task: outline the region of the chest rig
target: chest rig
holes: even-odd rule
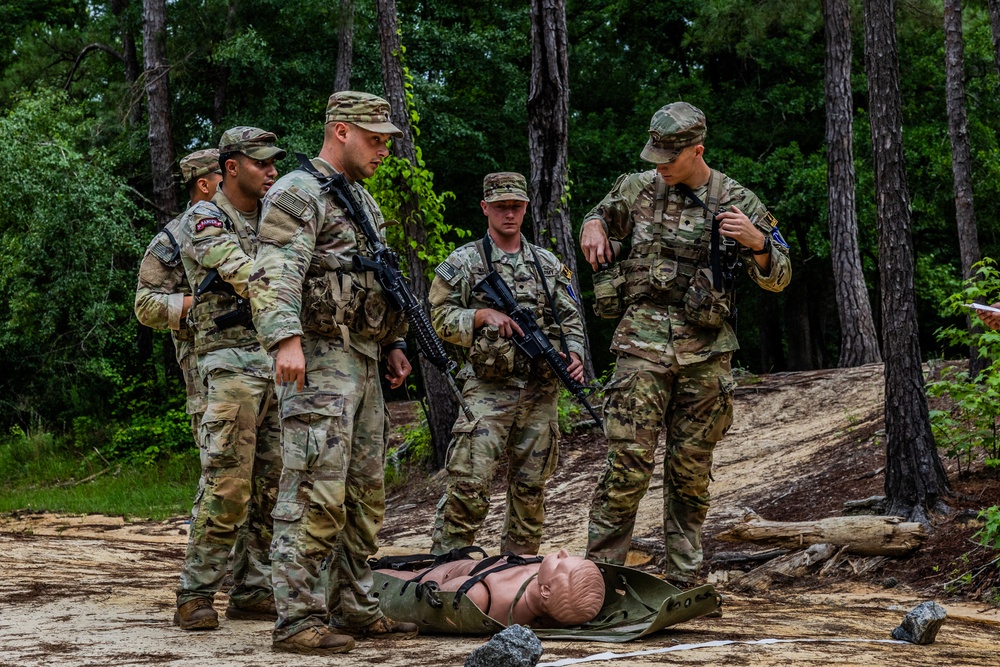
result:
[[[711,169],[707,190],[707,201],[703,214],[705,221],[701,236],[695,239],[686,239],[670,232],[669,226],[678,227],[684,205],[667,207],[668,186],[658,174],[654,177],[655,187],[655,199],[652,219],[649,225],[652,238],[633,245],[627,259],[621,262],[621,270],[624,283],[622,296],[626,306],[645,298],[660,306],[681,304],[698,270],[709,266],[713,226],[710,210],[717,211],[722,191],[723,178],[720,172]]]

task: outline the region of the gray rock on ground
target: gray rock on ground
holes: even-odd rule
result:
[[[531,630],[521,625],[513,625],[494,635],[490,641],[472,651],[464,662],[464,667],[536,667],[543,651],[541,642]]]
[[[940,628],[947,616],[945,608],[933,601],[928,601],[920,604],[907,614],[900,626],[894,629],[891,634],[893,638],[916,644],[929,644],[933,643]]]

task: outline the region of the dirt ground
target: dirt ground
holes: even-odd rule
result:
[[[762,594],[739,594],[729,583],[738,564],[731,552],[752,550],[714,537],[750,509],[771,520],[804,520],[839,515],[844,501],[880,493],[884,452],[881,440],[882,368],[872,367],[748,378],[738,390],[735,426],[716,451],[712,506],[705,529],[706,573],[727,598],[722,619],[699,619],[627,645],[545,640],[542,664],[609,652],[630,657],[605,656],[587,665],[648,665],[670,663],[689,665],[1000,665],[1000,612],[968,585],[963,599],[941,585],[988,557],[966,540],[976,529],[975,510],[997,502],[998,479],[987,475],[956,480],[951,515],[936,517],[933,534],[916,557],[888,561],[866,572],[871,561],[844,558],[828,575],[783,583]],[[135,665],[262,666],[311,665],[458,666],[485,639],[423,636],[407,642],[361,642],[353,652],[332,660],[272,653],[269,623],[226,621],[216,632],[186,633],[171,625],[173,596],[188,528],[184,516],[161,522],[126,522],[121,517],[55,515],[18,512],[0,518],[0,667]],[[549,489],[544,554],[562,548],[582,554],[589,498],[604,459],[604,440],[591,430],[563,438],[560,467]],[[409,485],[389,495],[387,522],[382,534],[384,554],[427,551],[434,506],[443,486],[442,477],[423,478],[411,470]],[[950,615],[933,645],[925,646],[884,642],[909,609],[929,598],[944,604]],[[631,563],[655,572],[656,545],[661,539],[662,476],[658,472],[640,510]],[[481,533],[483,546],[492,553],[498,549],[503,487],[495,486],[494,510]],[[396,416],[406,416],[406,406],[393,406]],[[217,609],[225,608],[225,595],[218,596]],[[664,654],[651,651],[696,647]],[[763,644],[760,640],[798,640]]]

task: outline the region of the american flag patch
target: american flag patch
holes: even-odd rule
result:
[[[301,218],[308,208],[308,202],[295,194],[283,189],[272,201],[275,206],[297,218]]]
[[[442,262],[435,270],[436,275],[437,275],[450,284],[452,284],[458,274],[457,269],[447,262]]]

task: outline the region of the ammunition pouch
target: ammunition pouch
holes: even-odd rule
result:
[[[301,320],[303,328],[325,337],[348,339],[347,331],[369,338],[379,345],[396,339],[405,331],[405,316],[390,307],[383,295],[381,289],[369,274],[340,270],[335,270],[316,275],[307,275],[303,285]]]
[[[624,313],[624,306],[622,297],[623,287],[625,283],[620,264],[616,263],[609,268],[599,271],[593,275],[594,293],[595,297],[594,312],[600,319],[616,319]]]
[[[720,329],[732,313],[732,291],[719,292],[714,289],[709,269],[698,269],[684,297],[683,301],[686,320],[693,325],[711,329]]]
[[[524,362],[518,364],[518,356],[522,357],[511,339],[501,337],[497,327],[490,325],[481,328],[474,341],[468,357],[477,378],[486,381],[498,381],[505,380],[515,375],[519,365],[522,371],[526,370]]]

